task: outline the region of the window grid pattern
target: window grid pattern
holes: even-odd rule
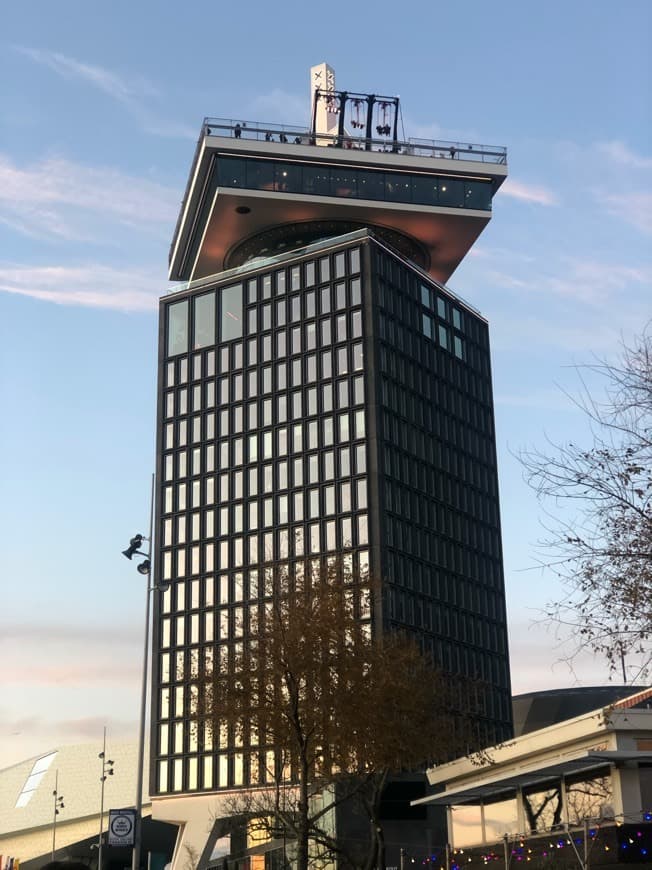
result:
[[[435,285],[427,286],[420,275],[374,246],[373,280],[378,330],[380,470],[384,520],[383,534],[384,616],[388,623],[418,631],[442,668],[483,681],[496,690],[487,694],[486,714],[488,735],[499,739],[507,735],[511,723],[503,574],[487,324]],[[433,326],[431,335],[422,327],[426,313]],[[463,351],[455,353],[455,337],[463,341]],[[439,327],[445,328],[448,339],[440,340]]]
[[[165,346],[168,354],[161,367],[161,442],[158,524],[159,578],[171,584],[159,602],[156,706],[156,792],[169,793],[263,784],[276,764],[272,747],[260,746],[253,730],[239,743],[225,731],[214,733],[192,718],[197,702],[197,669],[209,673],[217,658],[254,635],[263,613],[272,569],[281,565],[291,579],[316,570],[320,560],[341,553],[353,573],[369,570],[366,424],[360,251],[357,247],[247,278],[239,284],[205,291],[167,306]],[[368,601],[360,599],[357,604],[360,620],[370,620]]]

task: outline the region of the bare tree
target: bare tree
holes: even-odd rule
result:
[[[215,661],[213,673],[199,678],[198,713],[218,735],[228,733],[258,768],[260,788],[237,799],[232,811],[259,819],[257,824],[269,832],[278,827],[293,840],[298,870],[304,870],[324,853],[342,853],[345,849],[328,822],[336,807],[355,796],[369,820],[369,847],[365,856],[346,854],[349,864],[372,867],[383,860],[384,848],[379,812],[380,798],[388,773],[416,769],[447,758],[469,742],[469,733],[462,733],[472,718],[460,716],[459,699],[470,695],[457,689],[455,701],[449,680],[424,657],[414,643],[397,634],[373,634],[368,617],[370,589],[367,579],[348,576],[339,559],[310,576],[290,576],[282,569],[273,576],[255,622],[242,627],[242,641]]]
[[[635,655],[642,663],[641,675],[649,670],[651,662],[652,606],[652,336],[650,327],[630,346],[624,346],[618,363],[600,361],[580,368],[581,392],[576,404],[591,423],[592,442],[587,446],[573,443],[551,444],[547,451],[526,451],[521,456],[527,478],[552,517],[557,507],[575,506],[578,515],[566,520],[554,519],[548,532],[546,566],[553,568],[563,580],[566,593],[562,601],[551,603],[548,615],[563,625],[572,627],[579,649],[588,648],[605,657],[613,671],[623,663],[625,655]],[[599,395],[594,382],[605,388]]]

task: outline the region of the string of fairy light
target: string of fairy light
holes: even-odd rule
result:
[[[530,836],[519,834],[506,836],[504,843],[490,848],[479,846],[450,849],[447,862],[446,851],[440,848],[421,860],[408,856],[412,865],[421,864],[433,870],[462,870],[487,866],[495,863],[508,867],[540,860],[551,861],[565,849],[578,855],[584,851],[584,832],[569,832],[561,834],[535,834]],[[645,824],[652,822],[652,808],[634,816],[621,815],[605,824],[592,826],[587,829],[587,852],[595,859],[599,853],[618,852],[630,861],[639,859],[652,860],[652,826]],[[607,842],[607,834],[615,834],[611,842]]]

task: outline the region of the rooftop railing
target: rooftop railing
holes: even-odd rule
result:
[[[429,158],[462,160],[506,165],[507,153],[506,147],[464,143],[457,141],[433,140],[413,138],[395,142],[388,137],[368,138],[347,133],[343,135],[312,134],[307,128],[290,125],[267,124],[229,119],[204,118],[203,134],[256,141],[272,141],[290,145],[307,145],[316,144],[352,150],[358,150],[400,154]]]

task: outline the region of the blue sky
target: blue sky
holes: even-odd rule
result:
[[[571,673],[553,634],[533,624],[556,582],[535,565],[541,512],[512,454],[527,445],[586,435],[583,421],[561,388],[575,391],[574,364],[617,352],[619,341],[640,331],[651,315],[652,156],[651,73],[652,4],[645,0],[549,0],[545,5],[508,0],[492,2],[332,3],[312,7],[300,2],[225,4],[202,2],[23,2],[5,7],[0,45],[3,110],[0,120],[0,460],[2,545],[0,767],[61,743],[100,738],[105,723],[114,739],[135,736],[145,591],[142,579],[119,553],[134,532],[146,530],[153,455],[157,297],[166,290],[167,251],[203,116],[305,124],[309,115],[308,67],[325,60],[335,68],[340,88],[401,95],[406,135],[508,145],[510,178],[495,200],[493,221],[449,283],[481,310],[491,323],[507,588],[515,690],[606,682],[605,665],[588,658]]]

